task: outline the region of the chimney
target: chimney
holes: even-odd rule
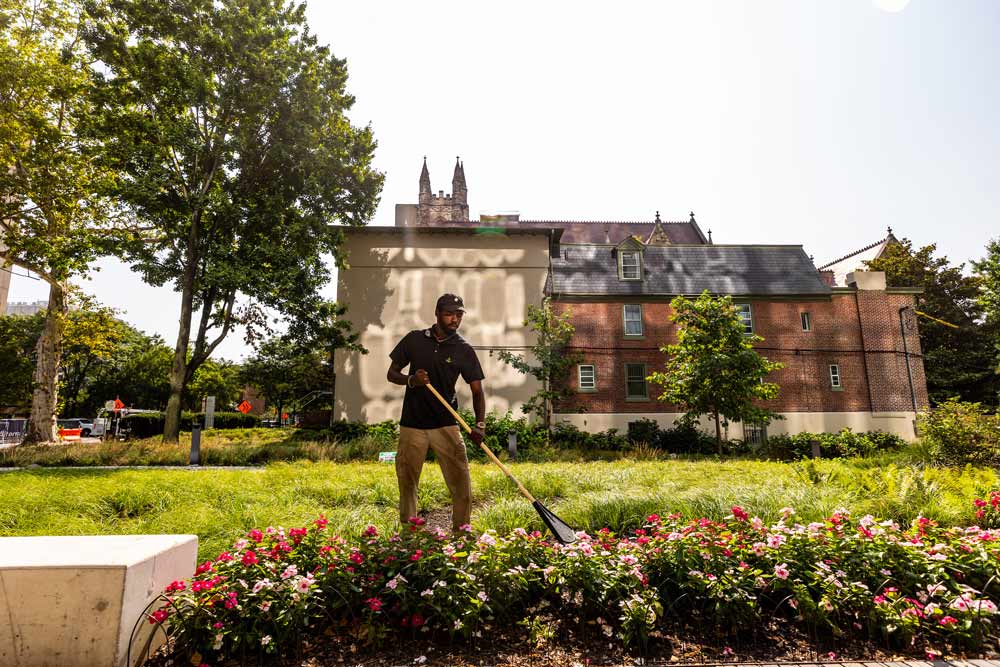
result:
[[[820,278],[824,284],[831,288],[835,286],[835,275],[833,270],[820,270],[818,271]]]

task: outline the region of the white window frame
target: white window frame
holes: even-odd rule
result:
[[[843,385],[840,371],[839,364],[829,364],[829,371],[830,385],[832,389],[841,389]]]
[[[624,281],[641,281],[643,274],[642,252],[639,250],[629,250],[623,249],[618,251],[619,278]],[[635,255],[635,267],[636,275],[627,277],[626,272],[625,258],[626,254]],[[630,263],[629,269],[633,268]]]
[[[624,336],[630,338],[641,338],[644,334],[643,318],[644,314],[642,304],[623,304],[623,328]],[[630,333],[628,330],[629,319],[627,314],[630,307],[634,308],[638,308],[638,333]],[[631,321],[636,322],[636,320]]]
[[[734,306],[744,327],[744,335],[753,335],[754,331],[752,305],[748,302],[736,302]],[[746,317],[743,316],[745,312]]]
[[[807,311],[801,311],[800,314],[800,322],[802,327],[802,331],[807,332],[812,331],[811,322],[811,314]]]
[[[581,391],[596,391],[596,366],[593,364],[578,364],[578,389]],[[589,384],[585,384],[585,378],[584,369],[589,369]]]
[[[648,383],[646,379],[647,373],[647,368],[645,363],[624,363],[625,397],[626,401],[644,401],[648,400]],[[643,391],[643,395],[631,395],[629,392],[629,368],[635,366],[642,368],[641,375]]]

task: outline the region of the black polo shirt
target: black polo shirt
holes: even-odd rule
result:
[[[410,375],[420,369],[427,370],[432,386],[457,410],[458,406],[455,390],[456,381],[460,375],[468,384],[485,378],[474,349],[457,332],[442,341],[437,340],[431,328],[411,331],[400,341],[390,354],[390,359],[402,368],[410,366]],[[457,421],[427,388],[419,387],[407,387],[404,398],[400,426],[429,429],[455,425]]]

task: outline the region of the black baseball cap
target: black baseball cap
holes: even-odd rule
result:
[[[439,297],[436,304],[436,310],[441,311],[465,311],[464,304],[462,298],[454,294],[446,293]]]

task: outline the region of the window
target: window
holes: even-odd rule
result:
[[[624,332],[625,336],[643,336],[642,308],[642,304],[625,304],[623,309],[624,315]]]
[[[762,424],[749,422],[744,422],[744,443],[750,445],[755,449],[766,442],[767,438],[766,426]]]
[[[641,251],[620,250],[619,252],[620,278],[623,280],[641,280],[642,276],[641,261]]]
[[[639,400],[644,400],[648,399],[646,381],[646,364],[625,364],[626,386],[626,399]]]
[[[747,335],[753,334],[753,327],[751,307],[750,303],[736,303],[735,307],[744,327],[744,334]]]
[[[596,380],[595,365],[582,365],[578,365],[578,386],[580,391],[591,391],[596,390]]]
[[[831,364],[829,367],[830,378],[831,388],[836,389],[842,388],[841,381],[841,377],[840,372],[839,365],[835,364]]]
[[[801,326],[803,331],[811,331],[811,318],[809,312],[801,312],[800,314]]]

